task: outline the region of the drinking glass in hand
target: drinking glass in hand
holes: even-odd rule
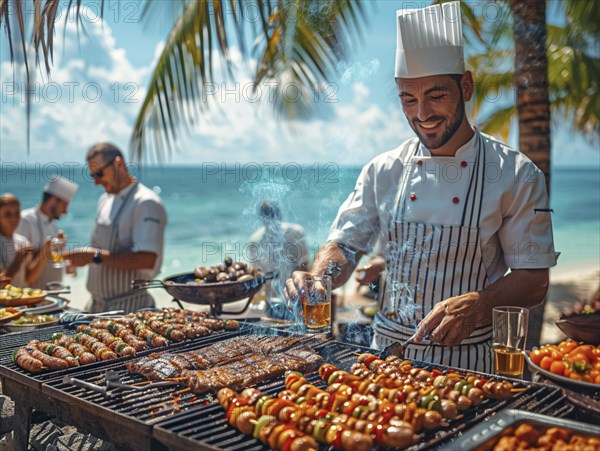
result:
[[[304,289],[300,294],[300,300],[302,304],[304,323],[309,333],[329,333],[331,330],[331,276],[317,276],[307,277],[304,281]]]
[[[60,237],[52,238],[50,245],[50,255],[52,263],[52,267],[58,269],[64,267],[64,260],[62,255],[65,249],[65,245],[66,243],[64,238]]]
[[[521,377],[524,369],[524,360],[523,351],[525,350],[527,335],[529,310],[521,307],[497,307],[493,309],[493,333],[492,346],[493,348],[496,372],[501,375],[513,377]]]

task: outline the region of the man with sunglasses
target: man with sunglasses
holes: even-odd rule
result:
[[[91,247],[77,249],[64,255],[76,267],[89,265],[87,288],[92,296],[91,312],[123,309],[127,313],[154,306],[154,299],[147,292],[131,290],[131,281],[137,279],[153,279],[159,272],[162,261],[164,242],[164,232],[167,221],[166,211],[160,198],[155,192],[142,184],[129,172],[121,150],[111,143],[98,143],[90,148],[87,154],[87,160],[90,170],[90,175],[96,185],[102,185],[106,193],[99,198],[95,225],[92,235]]]

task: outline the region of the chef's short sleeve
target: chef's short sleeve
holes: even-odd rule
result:
[[[158,254],[162,254],[164,230],[167,222],[165,209],[161,203],[153,199],[145,199],[134,209],[133,240],[134,250],[138,252],[144,251],[147,252],[154,252]]]
[[[376,170],[375,165],[371,163],[363,168],[358,178],[354,189],[340,207],[331,228],[328,240],[340,243],[352,248],[366,253],[370,252],[377,238],[379,230],[379,216],[376,201],[375,186]]]
[[[556,264],[556,258],[553,240],[551,212],[543,173],[529,160],[522,164],[517,172],[512,185],[513,189],[507,192],[508,208],[498,233],[503,252],[506,265],[512,269],[536,269],[552,267]]]

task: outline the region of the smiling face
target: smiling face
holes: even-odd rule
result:
[[[403,110],[411,127],[423,144],[435,155],[453,155],[460,146],[467,142],[472,133],[472,129],[466,118],[464,102],[470,100],[472,93],[472,78],[470,72],[466,72],[461,78],[449,75],[441,75],[411,79],[398,78],[396,81]]]

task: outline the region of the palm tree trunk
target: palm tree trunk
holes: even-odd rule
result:
[[[548,192],[550,192],[550,100],[549,102],[546,48],[546,0],[509,0],[514,22],[513,29],[515,41],[515,75],[516,97],[519,125],[519,145],[520,151],[527,155],[544,173]],[[541,304],[530,311],[527,349],[539,345],[546,299]]]
[[[546,0],[509,0],[510,6],[514,18],[515,58],[515,71],[516,97],[519,125],[519,145],[520,151],[527,155],[544,173],[548,190],[550,189],[550,106],[548,88],[548,66],[546,54]]]

